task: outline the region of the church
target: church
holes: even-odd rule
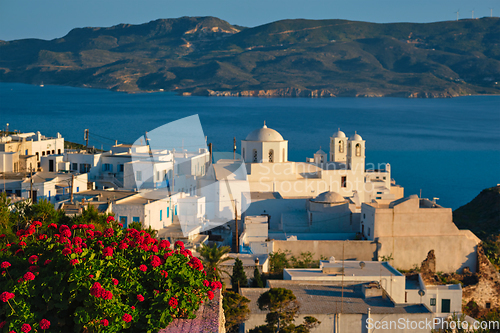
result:
[[[248,180],[251,192],[278,192],[282,198],[300,197],[305,198],[315,197],[324,192],[334,192],[349,199],[359,207],[363,202],[369,202],[374,199],[381,200],[395,200],[403,197],[403,188],[395,184],[391,177],[390,164],[382,164],[378,167],[366,168],[365,161],[365,140],[355,132],[349,139],[345,133],[339,130],[330,137],[330,149],[329,154],[320,149],[315,153],[313,158],[308,158],[306,162],[294,162],[288,160],[288,143],[279,132],[266,126],[265,121],[263,127],[250,132],[245,139],[241,141],[241,155],[246,167],[248,175]]]

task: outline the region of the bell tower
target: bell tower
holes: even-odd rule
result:
[[[347,138],[344,132],[338,130],[330,139],[330,162],[337,162],[346,163],[347,151]]]
[[[348,169],[352,170],[356,170],[358,168],[362,168],[360,171],[364,172],[365,164],[365,142],[360,135],[356,133],[348,140],[347,153],[347,161]]]

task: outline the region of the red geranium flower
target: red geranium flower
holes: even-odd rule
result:
[[[65,248],[62,250],[62,254],[64,255],[68,255],[72,253],[71,249],[67,248]]]
[[[132,317],[131,315],[126,313],[127,314],[124,314],[122,318],[124,322],[128,322],[127,323],[131,321],[132,321]]]
[[[175,247],[181,247],[179,248],[184,249],[184,243],[181,241],[176,241],[174,244]]]
[[[45,260],[44,264],[45,266],[49,264],[52,260],[48,259],[46,260]]]
[[[115,220],[113,216],[108,216],[107,220],[105,221],[108,223],[113,222]]]
[[[162,249],[169,248],[170,246],[170,242],[167,240],[161,240],[159,244],[159,247]]]
[[[139,268],[141,271],[146,272],[147,270],[147,266],[145,265],[140,265]]]
[[[32,272],[28,272],[23,275],[24,280],[29,281],[30,281],[34,280],[35,277],[33,273]]]
[[[178,303],[177,299],[173,297],[171,297],[168,303],[170,307],[174,308],[175,309],[177,307]]]
[[[154,268],[159,266],[161,265],[161,261],[159,257],[155,255],[154,254],[151,258],[151,262],[150,262],[152,267]]]
[[[24,324],[21,326],[21,330],[23,333],[27,333],[31,331],[31,326],[28,324]]]
[[[103,256],[108,257],[108,256],[112,256],[113,254],[113,248],[111,247],[106,247],[105,249],[104,247],[102,254],[103,252]]]
[[[144,301],[144,297],[140,294],[138,294],[137,297],[137,299],[139,302],[143,302]]]
[[[6,323],[6,321],[2,321],[1,323],[0,321],[0,329],[4,327]]]
[[[100,321],[102,326],[107,326],[109,325],[109,321],[107,319],[103,319]]]
[[[38,258],[38,256],[34,255],[33,255],[29,257],[28,262],[31,264],[35,264],[37,262]]]
[[[214,293],[212,291],[208,291],[207,294],[210,300],[212,300],[214,297]]]
[[[42,319],[39,324],[40,328],[44,330],[48,329],[50,326],[50,321],[46,320],[47,319]]]
[[[112,282],[114,285],[118,285],[119,281],[117,279],[113,278],[112,281]]]
[[[108,291],[103,289],[101,293],[101,298],[106,299],[104,300],[109,300],[113,298],[113,296],[112,292]]]
[[[0,268],[7,268],[11,266],[11,264],[9,262],[5,261],[3,262],[2,262],[0,266],[2,267]]]
[[[74,266],[78,264],[79,264],[79,260],[77,259],[71,259],[70,262],[70,264]]]
[[[15,294],[8,292],[2,292],[4,293],[0,294],[0,299],[2,302],[6,302],[10,299],[14,298],[15,296]]]

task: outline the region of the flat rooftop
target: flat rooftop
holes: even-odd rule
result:
[[[372,314],[431,313],[424,305],[395,305],[389,298],[377,297],[373,297],[365,299],[362,292],[362,284],[344,283],[344,287],[339,283],[320,284],[313,281],[294,281],[268,280],[269,286],[273,288],[285,288],[291,290],[297,298],[300,303],[300,307],[299,314],[325,314],[340,313],[342,308],[342,313],[355,314],[366,314],[369,307]],[[251,312],[255,314],[263,314],[268,312],[262,311],[258,308],[257,301],[260,295],[268,290],[268,288],[242,288],[242,295],[251,300],[248,306]]]
[[[299,279],[303,280],[309,278],[312,280],[319,279],[323,279],[328,277],[337,278],[342,276],[340,271],[344,266],[344,277],[362,276],[369,277],[392,276],[403,276],[400,272],[396,270],[386,262],[368,261],[364,262],[365,267],[361,268],[360,263],[362,261],[344,261],[344,264],[340,261],[333,263],[324,261],[320,261],[320,269],[286,269],[286,272],[294,279]],[[321,267],[330,268],[339,268],[339,273],[324,274]]]

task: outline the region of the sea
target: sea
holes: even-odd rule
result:
[[[391,163],[392,177],[405,189],[405,195],[417,194],[430,199],[437,198],[440,205],[455,209],[469,202],[484,189],[500,184],[500,96],[469,96],[447,99],[363,98],[277,98],[181,96],[168,92],[130,94],[105,90],[46,85],[42,86],[13,83],[0,83],[0,129],[9,124],[9,131],[40,132],[47,136],[54,136],[59,132],[68,141],[84,144],[84,130],[89,129],[90,145],[100,149],[109,149],[115,143],[132,143],[146,132],[165,124],[192,115],[198,115],[207,141],[212,143],[214,152],[223,153],[227,151],[232,158],[233,137],[237,140],[238,151],[242,140],[251,131],[262,126],[265,120],[267,126],[280,132],[289,143],[289,161],[304,161],[321,148],[329,151],[329,138],[339,129],[351,136],[356,132],[366,140],[366,163]]]

